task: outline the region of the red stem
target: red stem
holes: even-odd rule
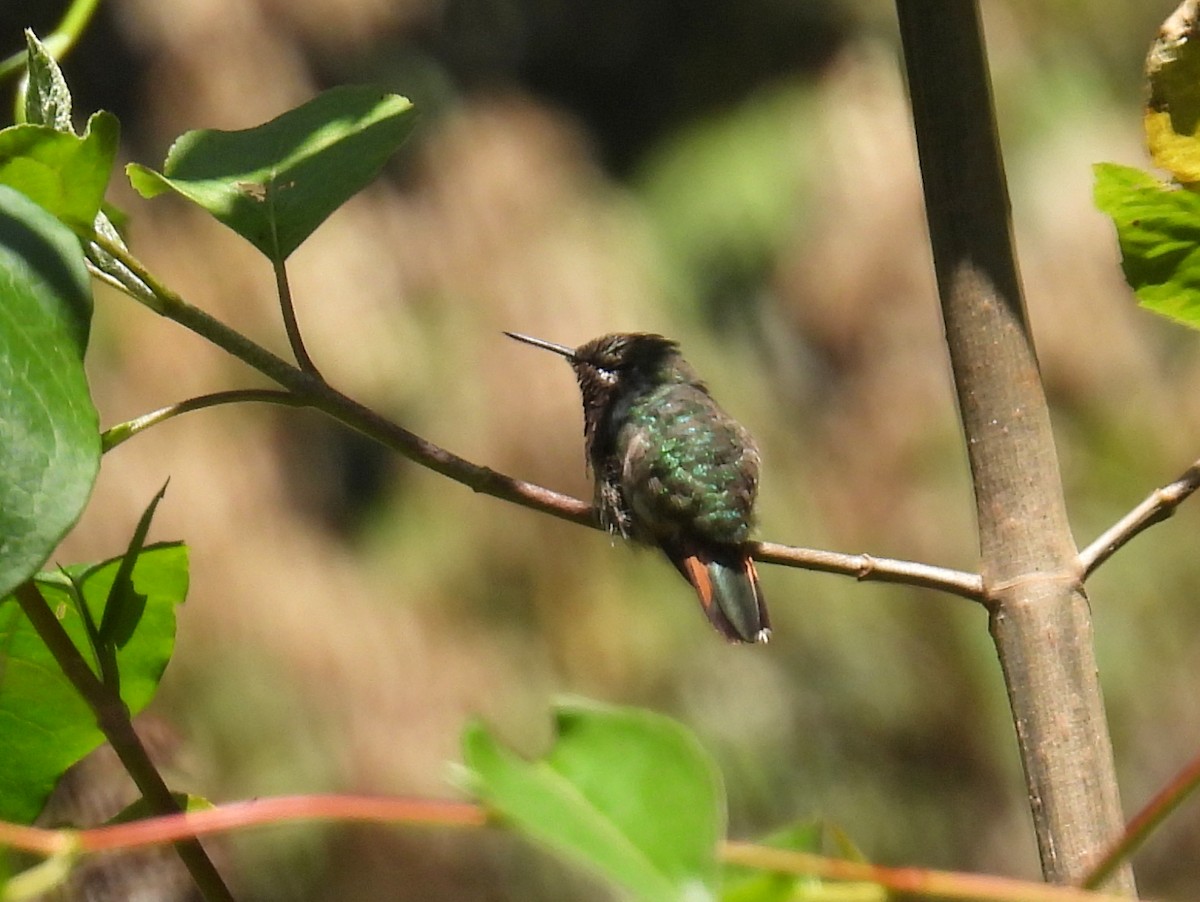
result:
[[[79,830],[50,829],[0,822],[0,845],[49,856],[72,848],[86,853],[160,845],[241,828],[298,820],[332,820],[381,823],[405,823],[450,826],[483,826],[488,818],[481,807],[470,803],[398,798],[332,794],[283,796],[234,802],[216,807]]]
[[[1161,822],[1181,804],[1183,800],[1200,786],[1200,755],[1196,755],[1185,768],[1150,800],[1127,825],[1121,837],[1081,882],[1082,887],[1090,889],[1101,885],[1115,869],[1135,852]]]

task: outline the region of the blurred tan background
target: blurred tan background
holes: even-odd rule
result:
[[[577,388],[564,362],[502,338],[508,328],[573,345],[607,331],[655,330],[677,337],[720,401],[758,436],[764,457],[761,538],[974,568],[972,501],[941,335],[890,3],[453,0],[111,0],[66,66],[80,114],[106,107],[122,117],[126,158],[159,167],[174,136],[189,128],[253,126],[335,84],[370,81],[413,98],[420,116],[413,138],[381,178],[327,222],[288,263],[300,321],[313,356],[333,384],[455,453],[513,475],[587,498]],[[511,742],[533,754],[548,740],[548,703],[562,691],[654,708],[684,720],[719,760],[727,779],[732,836],[747,838],[810,815],[839,823],[875,861],[1037,876],[1037,861],[1002,683],[982,611],[959,599],[780,568],[763,568],[776,635],[767,649],[727,648],[705,624],[687,587],[658,556],[614,545],[604,536],[477,495],[303,412],[250,405],[189,414],[108,454],[92,507],[58,554],[62,562],[118,554],[150,496],[171,477],[152,537],[188,541],[193,584],[155,714],[177,737],[184,787],[216,801],[287,792],[349,791],[449,797],[463,721],[481,713]],[[1138,310],[1120,277],[1112,227],[1090,204],[1092,162],[1146,163],[1140,144],[1141,58],[1174,1],[996,2],[983,4],[1027,298],[1052,403],[1076,535],[1081,545],[1200,454],[1200,337]],[[1119,554],[1089,585],[1126,809],[1132,814],[1200,748],[1197,502]],[[242,900],[484,900],[609,898],[595,882],[506,836],[476,832],[288,826],[239,836],[226,847]],[[109,197],[129,211],[132,248],[184,297],[280,352],[286,351],[268,265],[246,243],[180,201],[138,199],[118,176]],[[89,369],[105,426],[198,393],[264,383],[231,358],[126,299],[100,289]],[[1200,884],[1200,817],[1193,806],[1175,815],[1137,859],[1142,893],[1161,899],[1193,899]],[[22,25],[48,32],[65,4],[42,0],[0,10],[5,53],[19,47]]]

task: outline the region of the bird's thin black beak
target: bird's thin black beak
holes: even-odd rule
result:
[[[503,334],[515,340],[535,346],[558,354],[570,360],[574,359],[574,349],[566,346],[541,339],[522,334],[505,331]]]

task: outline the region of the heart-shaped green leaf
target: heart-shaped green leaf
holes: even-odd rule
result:
[[[691,733],[675,721],[643,710],[570,702],[556,708],[557,738],[548,755],[531,763],[502,747],[480,723],[469,726],[464,735],[464,758],[470,774],[469,787],[489,809],[532,839],[565,853],[607,876],[644,901],[714,899],[718,877],[716,847],[724,832],[724,793],[718,770]]]
[[[252,243],[271,260],[283,261],[336,209],[369,182],[409,133],[411,103],[405,98],[367,86],[345,86],[329,90],[310,101],[258,127],[240,131],[199,130],[186,133],[173,144],[161,174],[134,163],[126,169],[133,186],[147,198],[171,189],[195,203]]]

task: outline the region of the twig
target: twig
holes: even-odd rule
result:
[[[982,603],[984,595],[981,577],[977,574],[915,562],[875,557],[868,554],[847,554],[822,550],[795,547],[763,542],[752,552],[755,559],[763,562],[851,576],[861,581],[878,581],[934,589]]]
[[[22,610],[52,654],[64,674],[95,714],[98,726],[114,749],[150,808],[160,814],[179,813],[179,807],[151,760],[132,725],[128,708],[122,699],[93,672],[51,609],[34,582],[28,581],[17,588],[14,594]],[[207,902],[233,902],[233,897],[199,841],[192,838],[176,842],[175,849]]]
[[[1079,554],[1080,569],[1085,579],[1119,549],[1144,530],[1172,516],[1179,505],[1200,487],[1200,459],[1175,481],[1152,492],[1147,498],[1101,535]]]
[[[239,389],[212,393],[184,400],[111,427],[101,434],[102,451],[107,452],[128,439],[153,426],[184,413],[230,403],[255,402],[265,402],[294,407],[307,406],[308,402],[288,392],[275,389]]]
[[[301,369],[317,377],[322,378],[304,343],[296,315],[284,260],[272,258],[272,263],[285,330],[292,350]]]
[[[1194,759],[1147,803],[1127,825],[1121,837],[1085,877],[1080,884],[1084,889],[1092,889],[1104,883],[1112,873],[1136,851],[1158,825],[1200,786],[1200,754]]]
[[[286,333],[294,356],[301,369],[321,379],[320,373],[306,348],[296,315],[286,269],[286,258],[280,248],[278,232],[278,219],[275,203],[276,193],[282,187],[277,184],[277,173],[273,170],[264,184],[265,200],[267,207],[267,217],[271,235],[271,250],[270,257],[275,278],[278,297]]]

